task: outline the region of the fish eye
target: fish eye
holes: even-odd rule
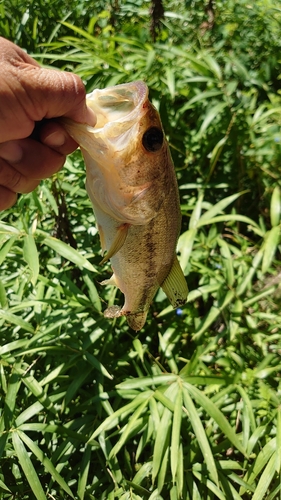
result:
[[[161,129],[156,127],[150,127],[144,134],[142,139],[142,143],[145,149],[149,152],[155,152],[160,150],[163,144],[164,138],[164,137],[163,133]]]

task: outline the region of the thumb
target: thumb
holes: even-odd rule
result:
[[[45,118],[49,119],[64,116],[81,123],[87,123],[93,126],[96,124],[96,118],[94,112],[86,106],[86,94],[84,85],[80,77],[76,74],[57,70],[43,68],[36,66],[25,64],[25,71],[22,71],[20,76],[22,85],[25,89],[28,99],[29,104],[32,103],[32,113],[28,112],[29,116],[35,121],[39,121]]]

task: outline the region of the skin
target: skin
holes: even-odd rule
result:
[[[0,183],[0,210],[9,208],[16,202],[18,193],[27,193],[33,190],[41,180],[46,178],[57,172],[64,164],[66,155],[74,151],[78,145],[55,119],[64,116],[81,123],[87,123],[94,127],[96,121],[95,114],[86,106],[85,89],[81,79],[76,74],[41,68],[38,63],[17,46],[5,39],[0,37]]]

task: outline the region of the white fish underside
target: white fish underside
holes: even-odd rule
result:
[[[125,302],[123,307],[112,306],[105,311],[105,317],[115,317],[125,315],[130,326],[139,331],[145,323],[148,309],[159,286],[163,288],[173,306],[177,307],[185,303],[188,292],[186,282],[175,253],[181,220],[178,190],[174,169],[167,143],[162,134],[162,127],[158,113],[148,100],[148,88],[143,82],[133,82],[101,90],[96,90],[87,96],[87,103],[97,115],[97,125],[93,128],[64,118],[64,126],[81,148],[85,161],[87,173],[87,190],[93,205],[103,252],[106,252],[103,261],[110,259],[114,276],[102,283],[116,285],[125,294]]]

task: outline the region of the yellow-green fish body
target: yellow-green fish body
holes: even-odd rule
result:
[[[103,261],[110,259],[114,276],[102,283],[115,285],[125,294],[125,302],[123,307],[112,306],[105,311],[105,316],[109,317],[126,316],[129,324],[134,330],[140,330],[145,323],[148,309],[159,286],[163,288],[173,306],[177,307],[185,303],[187,295],[187,285],[175,253],[181,222],[181,217],[178,190],[175,173],[167,142],[164,136],[159,115],[148,99],[148,89],[144,83],[138,81],[101,90],[96,90],[87,96],[87,104],[97,115],[97,125],[93,128],[64,118],[64,124],[67,130],[80,146],[85,160],[87,175],[86,187],[92,202],[100,235],[102,250],[106,253]]]

